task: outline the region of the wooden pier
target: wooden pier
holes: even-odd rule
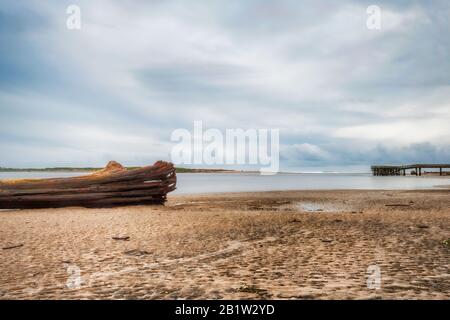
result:
[[[447,172],[444,172],[443,169],[450,168],[450,164],[411,164],[407,165],[374,165],[370,167],[374,176],[398,176],[403,175],[403,176],[407,175],[407,171],[409,170],[409,175],[413,175],[422,176],[422,169],[439,169],[439,175],[447,174]]]

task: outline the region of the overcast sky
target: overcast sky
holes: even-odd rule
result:
[[[206,128],[280,128],[282,169],[315,167],[320,168],[340,167],[363,168],[373,163],[450,162],[450,1],[251,1],[234,0],[220,1],[15,1],[3,0],[0,9],[0,167],[100,166],[113,159],[128,165],[150,164],[159,159],[170,160],[170,133],[177,128],[192,129],[194,120],[202,120]],[[368,30],[366,8],[372,4],[378,5],[382,10],[381,30]],[[81,8],[81,30],[68,30],[66,9],[72,3]]]

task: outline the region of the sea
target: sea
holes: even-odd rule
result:
[[[318,190],[345,189],[350,190],[354,189],[381,190],[404,190],[427,189],[437,189],[450,186],[450,176],[445,177],[429,176],[373,176],[368,173],[280,173],[275,175],[265,176],[258,173],[240,172],[236,173],[177,173],[177,189],[173,194],[188,194],[234,192],[271,191],[294,190]],[[37,178],[71,177],[87,174],[83,172],[0,172],[0,179]]]

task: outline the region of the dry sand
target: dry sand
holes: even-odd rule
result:
[[[450,299],[450,245],[445,240],[450,238],[450,189],[433,191],[303,191],[248,193],[193,196],[171,196],[166,206],[142,206],[101,209],[67,208],[0,212],[0,299],[217,299],[374,299]],[[367,288],[368,267],[372,265],[381,271],[381,289]]]

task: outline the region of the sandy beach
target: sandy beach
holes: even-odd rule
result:
[[[97,209],[74,208],[7,211],[0,211],[0,299],[324,299],[450,299],[450,189],[422,191],[295,191],[178,196],[170,196],[166,206],[140,206]],[[381,274],[380,289],[367,287],[370,266],[378,268]]]

